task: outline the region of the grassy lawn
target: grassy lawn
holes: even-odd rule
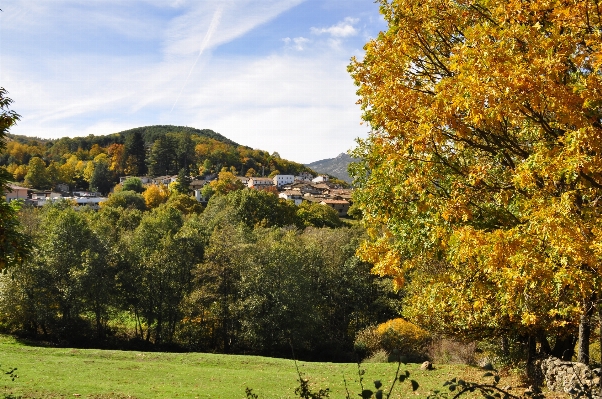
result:
[[[293,398],[297,378],[294,362],[289,360],[250,356],[191,353],[186,354],[52,348],[23,345],[11,337],[0,336],[0,364],[5,371],[8,367],[17,367],[18,378],[13,382],[5,376],[0,382],[4,393],[11,393],[28,398],[211,398],[237,399],[245,397],[245,387],[251,387],[260,398]],[[301,372],[318,388],[331,388],[331,398],[345,398],[344,377],[347,381],[352,398],[357,396],[360,391],[356,364],[345,364],[298,362]],[[401,369],[410,371],[412,378],[420,382],[420,388],[414,393],[407,383],[396,388],[392,397],[414,398],[426,396],[430,390],[439,389],[444,381],[454,376],[474,379],[482,375],[483,371],[465,366],[437,365],[435,371],[421,371],[418,364],[409,364]],[[372,380],[381,379],[386,388],[395,375],[396,364],[361,364],[366,371],[364,376],[366,388],[373,388]],[[503,378],[500,386],[512,384],[515,380],[505,383]]]

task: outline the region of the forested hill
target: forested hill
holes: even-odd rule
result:
[[[45,139],[21,135],[7,134],[8,141],[16,141],[22,144],[30,144],[33,142],[44,143],[46,146],[49,143],[56,143],[67,144],[72,152],[80,148],[90,148],[95,144],[102,146],[107,146],[114,143],[121,144],[125,143],[128,136],[133,135],[137,133],[141,135],[146,144],[151,145],[160,137],[170,133],[187,133],[194,136],[211,139],[235,146],[239,146],[239,144],[216,132],[210,129],[201,129],[185,126],[161,125],[139,127],[105,135],[92,135],[77,137],[65,137],[58,139]]]
[[[116,133],[124,138],[124,140],[130,135],[136,133],[140,133],[146,143],[151,144],[155,142],[159,137],[169,133],[175,132],[188,133],[202,137],[214,139],[221,142],[235,146],[240,146],[237,143],[210,129],[201,129],[185,126],[161,125],[156,125],[152,126],[148,126],[135,128]]]
[[[103,181],[118,181],[119,176],[132,175],[143,175],[158,176],[179,174],[182,170],[187,174],[193,176],[214,174],[225,168],[238,175],[257,176],[279,174],[298,174],[305,171],[316,175],[311,169],[301,164],[283,159],[277,154],[240,145],[212,130],[169,125],[141,127],[106,135],[51,139],[44,139],[8,134],[6,151],[0,155],[0,167],[5,167],[13,176],[15,181],[34,188],[52,188],[58,183],[64,183],[71,187],[86,188],[95,171],[103,173]]]

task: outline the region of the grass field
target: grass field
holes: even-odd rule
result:
[[[5,377],[0,381],[3,392],[30,398],[212,398],[237,399],[245,397],[245,387],[251,387],[260,398],[293,398],[297,377],[294,361],[288,360],[251,356],[192,353],[166,353],[52,348],[26,345],[6,336],[0,336],[0,364],[3,370],[16,366],[18,377],[14,382]],[[361,390],[359,386],[357,364],[348,364],[297,362],[301,371],[317,388],[330,388],[330,398],[342,398],[346,396],[344,382],[346,378],[351,397],[356,397]],[[455,376],[476,379],[484,372],[471,367],[454,365],[436,365],[435,371],[421,371],[418,364],[409,364],[401,369],[410,371],[412,378],[420,382],[420,388],[413,393],[408,383],[395,388],[394,398],[424,398],[432,389],[439,389],[444,381]],[[380,379],[387,388],[395,373],[397,364],[362,364],[366,388],[373,388],[372,380]],[[509,383],[502,380],[501,385],[511,385],[517,381],[514,377]]]

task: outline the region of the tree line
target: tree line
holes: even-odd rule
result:
[[[50,189],[61,183],[77,189],[93,189],[106,193],[117,181],[119,176],[131,175],[136,176],[148,175],[152,176],[175,175],[182,172],[189,176],[215,175],[225,167],[240,175],[259,176],[277,173],[298,175],[303,172],[315,173],[303,165],[283,159],[277,154],[242,146],[208,129],[202,130],[184,127],[168,126],[150,126],[104,136],[93,136],[44,140],[22,136],[10,135],[4,152],[0,154],[0,163],[12,176],[12,180],[36,189]]]
[[[370,274],[371,265],[356,257],[355,252],[365,233],[358,227],[319,228],[293,224],[295,215],[271,205],[272,194],[247,189],[214,196],[203,213],[183,212],[172,200],[149,211],[119,206],[103,206],[99,212],[74,209],[68,202],[58,202],[39,209],[23,208],[20,212],[21,233],[30,239],[31,254],[24,262],[11,266],[0,279],[0,324],[5,331],[67,345],[109,347],[162,348],[289,356],[291,343],[300,357],[328,360],[351,360],[355,333],[367,326],[392,319],[397,313],[400,298],[389,281]]]

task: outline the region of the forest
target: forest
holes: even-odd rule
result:
[[[168,126],[147,126],[109,135],[80,137],[47,140],[7,134],[6,150],[0,156],[0,163],[12,176],[12,180],[35,189],[50,189],[61,183],[67,185],[73,190],[84,190],[93,189],[105,194],[117,183],[120,176],[153,176],[176,175],[181,171],[190,176],[216,175],[224,166],[243,176],[256,176],[280,174],[298,175],[303,172],[316,173],[303,165],[283,159],[277,154],[242,146],[208,129],[201,130],[188,127]]]

